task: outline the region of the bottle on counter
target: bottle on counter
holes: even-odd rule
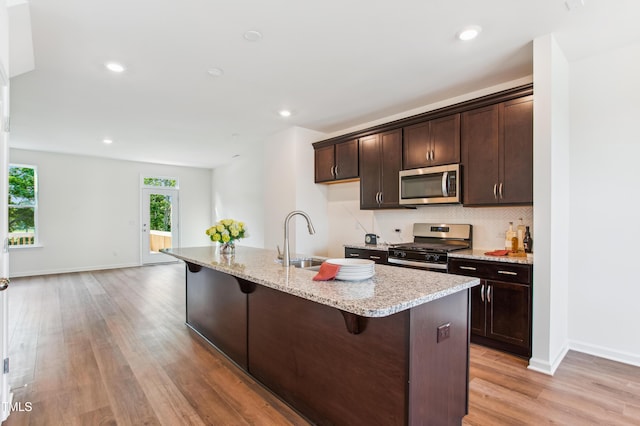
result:
[[[529,226],[526,226],[526,228],[523,241],[524,249],[526,253],[532,253],[532,247],[533,241],[530,232]]]
[[[513,239],[516,238],[517,241],[517,239],[517,235],[513,228],[513,222],[509,222],[509,228],[506,233],[505,240],[505,249],[513,251]],[[517,250],[517,242],[516,240],[516,252]]]
[[[523,223],[523,218],[519,218],[520,223],[517,227],[517,231],[518,245],[517,250],[520,252],[524,251],[524,236],[526,231],[525,226]]]

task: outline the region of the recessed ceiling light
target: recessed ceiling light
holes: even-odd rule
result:
[[[218,68],[209,68],[207,71],[208,74],[214,77],[219,77],[223,75],[224,73],[224,71],[222,69]]]
[[[111,71],[117,73],[121,73],[125,71],[125,67],[121,64],[116,62],[107,62],[106,64],[105,62],[105,67]]]
[[[103,139],[103,143],[108,145],[113,143],[113,140],[111,139],[105,139],[107,138]]]
[[[258,31],[253,30],[249,30],[244,33],[243,37],[248,41],[256,42],[262,39],[263,35]]]
[[[280,112],[279,110],[279,115],[283,117],[290,117],[292,113],[288,110],[281,110]]]
[[[466,27],[457,34],[458,39],[464,41],[472,40],[476,38],[479,34],[481,31],[481,27],[477,26],[469,26],[467,27]]]

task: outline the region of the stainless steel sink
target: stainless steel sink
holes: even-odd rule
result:
[[[319,270],[320,265],[324,262],[324,259],[310,257],[306,258],[294,258],[290,260],[290,265],[299,268],[311,270]],[[282,263],[282,259],[278,259],[278,263]]]

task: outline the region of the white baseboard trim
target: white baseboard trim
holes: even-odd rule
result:
[[[552,362],[545,360],[535,358],[531,358],[529,361],[528,369],[552,376],[553,376],[555,372],[568,352],[569,351],[569,347],[566,343]]]
[[[572,340],[569,344],[570,349],[602,358],[635,366],[640,366],[640,354],[636,354],[615,350],[600,346]]]
[[[124,263],[122,264],[91,266],[71,268],[65,268],[45,270],[32,271],[28,271],[17,273],[10,273],[10,278],[27,277],[32,276],[49,275],[67,273],[84,272],[88,272],[102,270],[125,268],[143,266],[138,263]]]

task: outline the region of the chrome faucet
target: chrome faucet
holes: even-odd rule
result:
[[[282,259],[282,264],[285,268],[290,266],[290,260],[289,237],[289,222],[292,217],[296,215],[301,215],[306,219],[307,223],[308,230],[311,235],[315,234],[315,230],[307,213],[297,210],[289,213],[286,217],[284,223],[284,253]]]

